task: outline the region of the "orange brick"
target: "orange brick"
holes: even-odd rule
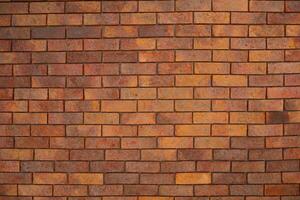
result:
[[[193,122],[196,123],[227,123],[228,121],[228,113],[222,112],[198,112],[193,114]]]
[[[208,125],[176,125],[175,128],[175,135],[178,136],[206,136],[210,135],[210,126]]]
[[[247,86],[247,78],[246,76],[238,75],[214,75],[213,78],[212,82],[213,86],[223,86],[227,87],[238,86]]]
[[[121,24],[155,24],[156,20],[156,15],[153,13],[128,13],[126,14],[121,14]]]
[[[257,123],[259,124],[264,123],[265,119],[265,117],[264,113],[260,112],[234,112],[230,113],[230,123],[248,124],[249,123]]]
[[[176,86],[209,86],[211,81],[210,78],[210,76],[204,75],[177,75],[175,79],[176,80],[175,82]]]
[[[193,138],[191,137],[161,137],[159,138],[158,139],[158,147],[161,148],[193,148]]]
[[[212,128],[212,135],[217,136],[246,136],[247,134],[247,127],[244,125],[213,125]]]
[[[197,23],[212,24],[229,24],[230,20],[230,14],[227,12],[196,12],[194,15],[196,24]]]
[[[66,184],[67,182],[67,175],[62,173],[34,173],[33,176],[33,183],[36,184]]]
[[[70,174],[69,175],[69,183],[72,184],[103,184],[103,174],[95,173],[72,173]]]
[[[195,148],[201,148],[216,149],[229,148],[230,144],[230,142],[228,138],[224,137],[199,137],[195,138]]]
[[[174,110],[174,106],[173,101],[169,100],[139,100],[138,103],[138,110],[141,112],[157,112],[172,111]]]
[[[176,173],[176,184],[210,184],[211,182],[211,174],[209,173]]]
[[[155,114],[151,113],[130,113],[124,114],[126,113],[122,114],[121,113],[120,120],[121,124],[155,124]]]

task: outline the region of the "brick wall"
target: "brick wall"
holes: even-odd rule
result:
[[[144,1],[78,1],[0,0],[0,176],[0,200],[300,200],[300,170],[299,165],[300,151],[300,0],[184,0]]]

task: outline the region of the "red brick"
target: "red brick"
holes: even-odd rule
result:
[[[46,75],[47,73],[47,66],[42,64],[27,64],[23,65],[14,65],[13,69],[13,73],[17,76],[28,75]]]
[[[268,195],[298,195],[300,194],[298,189],[297,185],[286,185],[283,184],[279,185],[266,185],[265,190],[265,194]]]
[[[299,21],[300,17],[299,13],[273,13],[269,15],[268,16],[268,23],[271,24],[298,24],[298,19]]]
[[[3,39],[30,39],[30,29],[29,29],[26,27],[0,27],[0,38]]]
[[[8,53],[0,53],[0,64],[8,64],[6,63],[13,64],[22,64],[29,63],[30,58],[28,53],[15,53],[9,52],[11,53],[6,52]]]
[[[64,126],[58,125],[33,125],[35,126],[31,126],[31,135],[34,136],[64,136],[65,134]]]

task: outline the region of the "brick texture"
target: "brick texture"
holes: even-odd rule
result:
[[[300,200],[300,2],[295,0],[96,0],[0,0],[0,200]]]

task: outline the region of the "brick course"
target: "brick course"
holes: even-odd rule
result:
[[[300,198],[300,3],[296,0],[124,0],[113,1],[53,0],[49,1],[35,0],[0,0],[0,200],[295,200]]]

